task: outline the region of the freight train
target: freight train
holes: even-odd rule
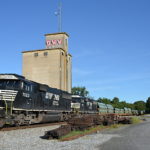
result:
[[[70,118],[74,114],[113,114],[113,113],[129,115],[133,114],[137,114],[137,110],[132,110],[128,108],[121,109],[113,108],[112,105],[108,105],[101,103],[99,103],[94,100],[84,97],[71,95],[71,94],[61,90],[49,87],[49,86],[32,81],[28,80],[24,77],[16,74],[0,74],[0,128],[7,124],[10,125],[15,125],[15,126],[49,122],[64,121]]]

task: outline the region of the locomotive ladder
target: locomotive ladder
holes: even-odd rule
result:
[[[8,115],[12,115],[13,103],[13,95],[11,98],[11,101],[8,101],[4,100],[4,101],[5,103],[5,115],[7,116]],[[4,98],[4,96],[3,94],[3,100]]]

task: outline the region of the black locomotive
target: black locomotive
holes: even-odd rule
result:
[[[84,114],[82,113],[90,114],[94,114],[98,113],[98,106],[96,101],[92,99],[76,95],[72,95],[71,107],[72,111],[76,111],[81,113]]]
[[[17,125],[31,124],[45,122],[51,122],[63,120],[67,119],[68,115],[71,111],[71,94],[68,93],[54,88],[51,88],[46,85],[41,84],[31,81],[27,80],[22,76],[14,74],[0,74],[0,126],[3,126],[4,124]]]

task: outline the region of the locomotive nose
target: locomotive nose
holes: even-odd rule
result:
[[[0,90],[0,100],[9,101],[14,101],[16,96],[18,92],[19,91],[9,90]]]

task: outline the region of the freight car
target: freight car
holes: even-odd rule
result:
[[[0,127],[4,125],[4,124],[17,125],[32,124],[37,123],[57,121],[64,120],[68,118],[71,111],[71,94],[68,93],[54,88],[51,88],[46,85],[41,84],[31,81],[27,80],[22,76],[14,74],[0,74]]]
[[[107,114],[108,112],[108,108],[106,104],[102,103],[99,103],[98,101],[98,110],[99,114]]]

